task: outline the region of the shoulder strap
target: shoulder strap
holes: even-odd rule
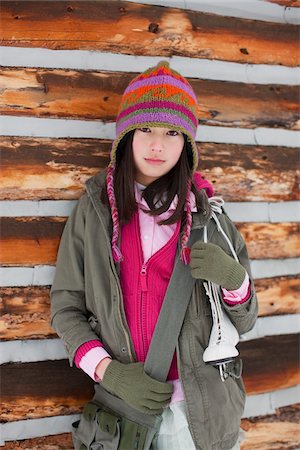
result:
[[[165,381],[167,377],[187,308],[191,297],[194,285],[196,280],[191,275],[190,265],[184,265],[178,255],[175,265],[166,293],[160,313],[153,335],[148,353],[146,359],[144,367],[147,374],[159,381]],[[191,233],[189,244],[191,246],[198,240],[203,240],[203,227]],[[214,221],[210,220],[208,226],[208,232],[211,236],[215,229]]]

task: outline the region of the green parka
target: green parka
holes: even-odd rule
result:
[[[87,180],[86,192],[79,200],[65,225],[58,253],[55,276],[51,291],[51,324],[64,342],[71,366],[77,349],[85,342],[99,338],[111,356],[124,363],[137,361],[124,310],[118,270],[113,260],[111,249],[112,222],[109,208],[100,202],[100,192],[105,180],[106,170]],[[203,280],[196,280],[195,285],[177,344],[178,370],[186,401],[189,426],[197,450],[229,450],[236,443],[245,402],[245,394],[244,385],[241,377],[230,376],[222,383],[218,369],[203,362],[202,355],[208,344],[212,323],[210,305],[203,286]],[[240,261],[248,273],[251,281],[251,296],[245,303],[235,306],[223,305],[228,315],[240,334],[246,333],[253,327],[257,317],[257,302],[246,247],[243,238],[225,212],[218,217],[223,229],[230,238]],[[210,207],[205,194],[202,190],[206,208],[203,212],[192,213],[193,217],[191,235],[212,220]],[[224,251],[230,254],[228,246],[213,222],[215,229],[209,241],[222,247]]]

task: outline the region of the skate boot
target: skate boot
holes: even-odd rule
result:
[[[213,322],[210,338],[208,346],[204,352],[203,357],[204,362],[214,365],[218,365],[224,363],[230,362],[239,354],[235,346],[239,343],[239,336],[237,331],[224,311],[222,311],[222,317],[216,321]]]
[[[239,334],[222,307],[221,298],[220,287],[211,281],[202,282],[210,302],[213,322],[209,344],[203,354],[203,358],[204,362],[217,366],[219,370],[222,381],[225,381],[228,376],[228,364],[238,355],[238,351],[235,347],[239,341]],[[235,260],[239,262],[238,257],[229,238],[224,231],[216,214],[222,214],[222,207],[225,201],[219,197],[210,197],[209,201],[212,211],[212,217],[216,223],[218,231],[222,234],[228,245]],[[204,242],[208,243],[207,225],[204,228]]]
[[[219,367],[220,375],[223,382],[227,378],[226,369],[226,364],[234,360],[234,359],[239,353],[235,346],[239,343],[239,335],[236,329],[222,308],[219,296],[219,288],[216,284],[209,282],[203,282],[210,302],[211,307],[213,323],[208,347],[206,349],[203,354],[203,358],[204,362]]]

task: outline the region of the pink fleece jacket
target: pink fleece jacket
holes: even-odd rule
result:
[[[139,208],[139,217],[140,235],[144,259],[144,264],[154,254],[157,252],[171,239],[175,232],[177,224],[165,225],[160,226],[156,223],[170,216],[176,207],[177,198],[175,197],[168,211],[159,216],[150,216],[142,211],[142,208],[148,211],[149,207],[141,196],[142,190],[146,187],[135,182],[135,192],[136,198]],[[95,373],[96,368],[103,358],[110,357],[99,340],[92,340],[79,347],[75,355],[75,364],[82,369],[95,381],[99,381]],[[249,298],[250,292],[250,284],[248,274],[246,274],[244,281],[241,287],[234,291],[228,291],[222,288],[224,300],[230,305],[244,302]],[[213,190],[212,185],[201,177],[200,174],[195,174],[194,181],[198,189],[205,188],[209,197],[213,196]],[[174,392],[172,397],[172,401],[178,401],[183,399],[183,395],[179,379],[171,381],[174,385]],[[195,197],[191,192],[191,199],[192,211],[196,211]]]
[[[142,248],[139,216],[138,212],[133,215],[132,221],[122,226],[121,234],[121,251],[124,256],[124,261],[121,262],[120,269],[120,279],[123,296],[124,309],[131,336],[135,351],[137,362],[145,362],[154,331],[161,309],[174,266],[180,230],[180,222],[176,223],[174,232],[166,244],[147,258]],[[178,373],[176,356],[174,353],[167,380],[171,380],[178,379]]]

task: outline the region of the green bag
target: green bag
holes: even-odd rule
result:
[[[123,401],[107,392],[99,385],[95,385],[95,394],[91,402],[87,403],[84,408],[81,420],[73,423],[73,441],[75,450],[149,450],[153,440],[160,427],[161,420],[161,416],[153,416],[141,413],[128,405]]]

